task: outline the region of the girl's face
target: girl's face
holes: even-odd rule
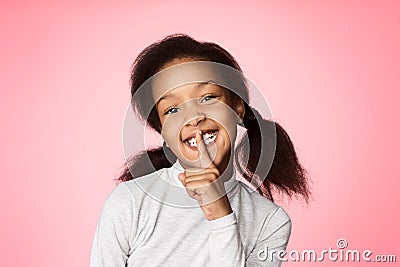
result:
[[[199,155],[195,138],[196,131],[201,130],[203,134],[203,138],[210,156],[214,163],[222,174],[230,161],[237,133],[237,122],[243,118],[244,112],[243,102],[234,97],[224,88],[211,82],[206,81],[218,79],[218,78],[211,68],[203,68],[194,70],[189,68],[177,70],[168,73],[153,83],[152,90],[156,108],[160,119],[162,135],[167,145],[177,157],[184,168],[194,168],[199,167]],[[191,75],[196,72],[197,79],[206,82],[193,82],[180,85],[175,78],[170,78],[176,75],[185,75],[186,78],[189,70]],[[172,62],[165,66],[164,68],[185,62],[194,61],[189,59],[180,59]],[[175,86],[166,86],[174,83],[178,84]]]

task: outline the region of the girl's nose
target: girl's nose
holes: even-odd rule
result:
[[[190,119],[187,123],[187,125],[194,126],[198,126],[201,122],[205,120],[205,118],[206,118],[204,114],[198,114],[198,115]]]
[[[184,116],[186,123],[186,125],[191,126],[196,126],[206,119],[203,108],[199,104],[197,99],[193,99],[189,101],[186,102],[184,107],[182,106]]]

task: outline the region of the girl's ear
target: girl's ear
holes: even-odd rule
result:
[[[168,148],[169,148],[169,146],[166,142],[162,134],[161,135],[162,141],[162,145]]]

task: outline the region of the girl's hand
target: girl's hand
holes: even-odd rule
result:
[[[198,148],[200,166],[199,170],[185,170],[185,172],[178,175],[178,177],[186,188],[189,196],[197,200],[207,219],[208,220],[213,220],[227,215],[233,212],[232,211],[223,183],[220,178],[219,180],[220,173],[216,166],[211,159],[203,140],[201,131],[199,130],[196,134],[196,140]]]

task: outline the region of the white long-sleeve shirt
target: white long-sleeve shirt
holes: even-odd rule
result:
[[[280,207],[253,190],[245,184],[240,182],[235,171],[231,179],[224,183],[233,212],[221,218],[209,221],[205,217],[196,200],[189,197],[183,185],[178,178],[178,174],[185,171],[177,160],[172,167],[160,170],[145,176],[121,183],[110,193],[103,206],[94,237],[90,260],[90,267],[105,266],[109,267],[118,266],[219,266],[280,266],[281,262],[277,256],[279,252],[286,249],[291,230],[291,221],[286,212]]]

